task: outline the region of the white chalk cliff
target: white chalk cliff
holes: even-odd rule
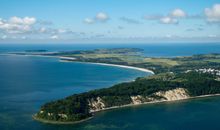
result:
[[[166,91],[159,91],[153,94],[153,95],[161,97],[162,98],[146,97],[140,95],[132,96],[131,97],[131,103],[126,105],[130,105],[135,104],[133,105],[141,104],[149,102],[153,102],[168,101],[172,101],[186,99],[190,97],[186,89],[182,88],[178,88],[174,89]],[[103,100],[99,97],[95,98],[97,99],[92,99],[88,100],[88,101],[90,108],[90,112],[95,112],[100,111],[106,109],[110,109],[108,108],[107,108]],[[110,108],[116,108],[120,106],[118,106],[113,106]]]
[[[94,112],[99,111],[105,108],[105,105],[103,101],[100,97],[95,98],[97,99],[92,99],[88,100],[90,108],[90,112]]]
[[[163,97],[168,101],[180,100],[189,98],[189,94],[188,94],[186,89],[182,88],[178,88],[174,89],[166,91],[160,91],[155,93],[155,95]]]

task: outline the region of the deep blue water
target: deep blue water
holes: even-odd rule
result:
[[[120,82],[134,80],[136,77],[148,75],[149,74],[133,70],[107,66],[102,66],[98,65],[81,63],[61,62],[55,58],[48,58],[24,56],[0,56],[0,130],[11,129],[30,129],[34,130],[40,129],[44,130],[47,129],[52,130],[57,129],[61,130],[65,129],[88,130],[116,129],[120,130],[124,129],[132,130],[137,129],[168,130],[174,130],[178,129],[182,130],[209,129],[219,130],[220,126],[219,122],[220,118],[220,97],[215,97],[177,102],[157,104],[138,106],[107,111],[98,113],[93,119],[83,123],[75,125],[55,125],[43,124],[32,120],[31,115],[38,111],[40,106],[46,102],[65,97],[72,94],[110,86]],[[99,48],[132,47],[142,48],[145,49],[145,55],[154,56],[174,56],[211,53],[220,53],[220,44],[183,44],[175,46],[166,44],[160,45],[107,45],[38,45],[20,45],[0,45],[0,52],[15,51],[21,51],[29,49],[46,49],[51,51],[64,50],[92,49]]]
[[[55,58],[29,57],[31,56],[0,56],[0,123],[0,129],[28,129],[33,127],[40,128],[44,129],[44,125],[34,121],[31,119],[31,115],[37,111],[41,105],[46,102],[71,95],[75,93],[85,92],[89,90],[107,87],[122,81],[128,81],[132,80],[137,77],[142,76],[149,75],[143,72],[133,70],[107,66],[103,66],[91,64],[76,63],[64,62],[59,62],[59,60]]]

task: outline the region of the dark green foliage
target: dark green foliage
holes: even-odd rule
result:
[[[131,101],[130,96],[126,95],[122,96],[103,96],[102,99],[106,105],[106,107],[119,106],[129,104]]]
[[[133,82],[123,83],[115,85],[113,87],[95,90],[80,94],[76,94],[68,97],[64,99],[45,104],[41,109],[45,112],[42,114],[38,113],[38,117],[49,120],[58,121],[76,121],[84,119],[89,117],[92,115],[89,110],[88,100],[93,99],[100,97],[103,101],[106,107],[119,106],[129,104],[132,102],[130,96],[134,96],[139,95],[151,97],[159,99],[163,97],[152,95],[156,92],[161,91],[165,91],[177,88],[184,88],[188,90],[189,95],[195,96],[220,93],[220,82],[215,80],[215,76],[209,74],[205,74],[194,72],[189,73],[185,73],[175,74],[169,73],[154,75],[150,77],[142,78],[138,78]],[[64,119],[58,116],[56,116],[60,113],[64,113],[68,115],[68,119]],[[48,116],[47,113],[53,113],[53,116]]]

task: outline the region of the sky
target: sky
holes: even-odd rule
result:
[[[177,42],[220,42],[220,0],[165,0],[85,0],[0,0],[0,43],[128,43]]]

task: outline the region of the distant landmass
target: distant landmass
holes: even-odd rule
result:
[[[12,54],[32,55],[49,56],[60,57],[61,60],[77,62],[102,63],[112,65],[119,65],[122,67],[126,67],[130,68],[134,67],[140,70],[148,70],[154,75],[146,77],[141,77],[132,82],[123,83],[115,85],[109,88],[95,90],[79,94],[76,94],[60,100],[50,102],[43,105],[38,113],[33,116],[36,120],[49,123],[77,123],[91,118],[95,113],[99,111],[122,107],[140,104],[153,103],[159,102],[180,100],[192,98],[216,95],[220,94],[220,54],[212,53],[214,54],[203,54],[190,56],[167,58],[159,57],[161,58],[148,57],[143,55],[143,50],[136,48],[116,48],[114,49],[106,49],[84,50],[60,52],[38,52],[34,51],[34,53],[30,52],[18,52]]]

